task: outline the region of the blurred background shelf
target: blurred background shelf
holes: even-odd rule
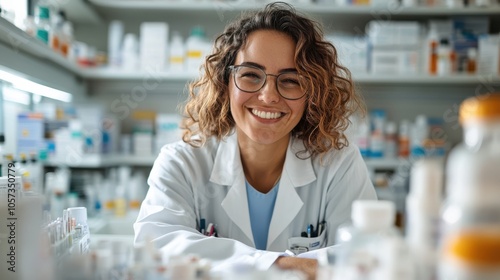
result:
[[[393,7],[379,6],[342,6],[324,3],[313,4],[296,3],[290,2],[299,10],[306,12],[337,15],[338,14],[343,15],[347,14],[354,15],[370,15],[382,13],[396,15],[424,16],[426,17],[436,15],[491,15],[496,13],[500,13],[500,7],[488,7],[490,8],[476,7],[450,8],[446,7],[405,7],[397,6]],[[266,1],[197,1],[194,5],[193,1],[174,1],[152,0],[147,1],[133,0],[128,1],[114,0],[89,0],[90,4],[94,6],[98,9],[106,8],[110,9],[153,10],[188,11],[192,12],[197,11],[203,11],[203,12],[216,10],[225,11],[242,11],[256,9],[267,3]]]
[[[45,166],[50,166],[54,167],[61,166],[65,166],[75,168],[98,168],[113,167],[123,165],[133,166],[140,167],[151,167],[153,164],[157,156],[155,155],[148,156],[126,155],[86,155],[84,156],[69,156],[66,158],[53,158],[46,161],[44,163]]]
[[[121,165],[142,166],[152,166],[158,155],[144,155],[140,156],[131,154],[129,155],[86,155],[82,157],[73,157],[69,156],[65,159],[51,159],[44,162],[45,166],[51,166],[66,165],[70,167],[82,167],[95,168],[117,166]],[[383,158],[377,159],[364,159],[365,162],[368,168],[373,169],[395,169],[400,166],[409,162],[408,159],[387,159]]]
[[[95,9],[94,6],[89,4],[89,1],[83,0],[48,0],[48,3],[56,9],[60,9],[65,11],[67,18],[71,21],[78,24],[98,24],[102,23],[102,19]]]

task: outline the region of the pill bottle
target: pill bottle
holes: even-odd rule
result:
[[[447,162],[446,171],[446,197],[441,213],[440,256],[438,272],[440,280],[449,279],[471,280],[500,279],[500,93],[489,93],[484,95],[468,98],[460,106],[460,121],[463,128],[463,142],[451,151]]]

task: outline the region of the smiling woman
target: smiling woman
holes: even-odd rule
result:
[[[282,268],[299,269],[314,280],[317,262],[313,259],[301,258],[300,252],[308,252],[308,257],[314,256],[314,250],[334,245],[336,228],[349,219],[352,201],[359,199],[377,199],[365,165],[357,148],[350,146],[344,133],[349,123],[348,118],[355,110],[364,109],[361,100],[354,90],[349,71],[338,63],[335,47],[324,40],[321,29],[317,23],[299,14],[289,4],[273,3],[230,24],[215,41],[213,53],[206,58],[201,77],[190,85],[190,94],[184,108],[183,141],[165,146],[155,163],[148,181],[150,187],[135,226],[136,243],[151,237],[166,255],[194,253],[214,261],[214,270],[222,270],[236,263],[249,263],[259,268],[268,268],[274,264]],[[206,232],[224,238],[208,238]]]

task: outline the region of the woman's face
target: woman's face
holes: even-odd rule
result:
[[[234,83],[234,77],[231,73],[229,84],[230,104],[231,112],[236,124],[239,138],[246,137],[250,140],[260,144],[271,144],[281,140],[288,139],[290,133],[300,120],[305,110],[305,97],[295,100],[288,100],[281,97],[276,87],[276,78],[268,75],[266,83],[261,89],[256,92],[251,93],[240,90]],[[294,56],[296,45],[291,37],[277,31],[265,30],[253,31],[248,37],[246,44],[240,49],[236,56],[235,65],[250,65],[263,69],[265,73],[275,75],[295,69]]]

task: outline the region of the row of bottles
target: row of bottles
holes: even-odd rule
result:
[[[42,164],[39,159],[35,154],[31,154],[30,157],[23,153],[20,154],[19,158],[14,158],[13,154],[8,154],[2,155],[0,152],[0,177],[9,175],[9,163],[11,163],[11,174],[15,176],[20,176],[22,179],[23,187],[23,191],[32,191],[37,193],[41,191],[43,186],[41,183],[43,176],[43,168]]]
[[[385,110],[376,109],[371,111],[369,118],[361,119],[353,117],[352,121],[354,125],[348,133],[352,133],[353,141],[359,148],[362,156],[366,158],[402,158],[428,156],[444,156],[447,143],[441,139],[431,137],[431,131],[443,131],[443,121],[437,118],[431,118],[423,114],[416,116],[414,123],[407,119],[403,119],[398,123],[387,119]]]
[[[38,1],[38,2],[35,8],[35,18],[27,18],[24,22],[24,28],[26,32],[50,47],[55,51],[67,58],[70,54],[70,50],[73,39],[73,28],[72,23],[67,20],[64,11],[55,11],[47,1]]]
[[[173,31],[169,40],[169,27],[168,23],[162,22],[142,22],[140,26],[140,34],[125,33],[125,27],[123,22],[118,20],[110,21],[108,37],[108,66],[111,68],[129,71],[136,71],[137,69],[146,70],[162,71],[167,70],[177,73],[197,71],[201,65],[211,46],[203,27],[197,26],[192,27],[189,37],[185,41],[179,31]]]
[[[413,165],[410,180],[410,190],[406,201],[407,219],[405,235],[394,227],[395,205],[390,201],[355,201],[352,206],[352,223],[339,226],[337,233],[337,242],[341,246],[329,248],[320,260],[319,279],[366,280],[380,279],[415,280],[487,280],[500,279],[500,98],[500,94],[488,94],[470,98],[461,103],[460,118],[464,131],[463,143],[452,150],[446,162],[441,158],[433,157],[421,158]]]

